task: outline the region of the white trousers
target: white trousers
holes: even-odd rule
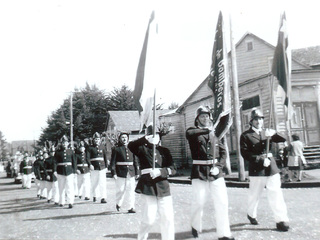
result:
[[[47,198],[47,194],[46,181],[44,180],[40,180],[40,196],[44,198]]]
[[[77,175],[79,174],[74,174],[74,195],[76,196],[80,195],[78,193],[78,179]]]
[[[132,177],[128,176],[127,178],[119,177],[115,180],[116,188],[116,204],[121,207],[122,206],[125,199],[128,200],[124,203],[127,203],[128,207],[128,209],[134,208],[135,206],[135,177]]]
[[[161,240],[175,240],[174,223],[174,214],[173,209],[172,196],[160,197],[152,196],[141,194],[142,206],[141,213],[142,211],[142,218],[138,235],[138,240],[147,240],[148,234],[152,227],[156,219],[157,213],[158,211],[160,216]]]
[[[107,198],[106,183],[106,170],[108,169],[105,169],[101,170],[95,170],[91,171],[91,184],[92,196],[95,197],[100,197],[105,199]]]
[[[78,187],[78,195],[81,196],[85,197],[90,198],[91,185],[90,178],[90,172],[87,173],[83,174],[81,174],[77,175]]]
[[[280,174],[278,173],[274,175],[266,177],[249,177],[250,181],[249,187],[248,208],[247,212],[250,217],[257,218],[257,210],[259,201],[265,187],[266,187],[267,194],[268,200],[276,222],[282,222],[280,221],[288,222],[289,220],[287,214],[287,208],[285,204],[281,187],[281,183]]]
[[[31,187],[32,174],[22,174],[22,187],[24,187],[30,189]]]
[[[204,206],[208,199],[213,200],[214,207],[215,211],[216,226],[218,238],[223,237],[231,237],[231,233],[229,221],[228,210],[228,199],[227,190],[224,178],[219,178],[214,181],[205,181],[198,179],[192,179],[192,191],[193,197],[191,211],[191,226],[199,232],[202,232],[202,221]]]
[[[52,200],[56,203],[60,202],[59,201],[59,194],[58,181],[54,181],[52,182],[48,181],[46,182],[47,190],[47,198],[48,200]]]
[[[57,174],[58,183],[59,193],[59,203],[63,205],[65,204],[65,197],[67,194],[67,204],[73,204],[74,202],[74,174],[71,174],[67,176],[63,175]]]

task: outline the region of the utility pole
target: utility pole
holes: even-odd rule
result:
[[[73,94],[71,91],[70,100],[70,139],[71,147],[73,150],[74,145],[73,144]]]

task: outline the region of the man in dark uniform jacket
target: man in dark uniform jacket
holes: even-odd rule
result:
[[[271,150],[272,142],[277,143],[286,141],[287,140],[273,129],[263,129],[263,125],[264,117],[262,113],[259,109],[253,109],[251,113],[250,129],[241,134],[240,143],[241,154],[245,160],[249,162],[249,180],[250,178],[249,192],[247,216],[252,225],[257,225],[258,221],[256,220],[258,203],[264,188],[266,188],[271,209],[272,209],[277,229],[281,231],[288,231],[289,227],[287,223],[289,220],[287,214],[287,208],[283,196],[281,188],[281,180],[278,167],[275,160],[270,151]],[[269,149],[267,149],[267,138],[269,138],[270,143],[269,145]]]
[[[134,206],[135,208],[135,179],[139,176],[139,172],[138,160],[136,156],[128,149],[129,134],[125,132],[120,132],[118,140],[118,146],[112,149],[112,153],[110,165],[111,165],[111,173],[116,183],[116,209],[119,211],[123,203],[126,195],[127,196],[129,208],[128,213],[135,213]]]
[[[28,154],[29,153],[25,153],[24,157],[20,164],[20,172],[22,176],[22,187],[25,188],[29,189],[31,188],[31,184],[33,168],[33,164],[31,159],[29,159]]]
[[[106,147],[105,145],[101,143],[101,138],[100,134],[96,132],[93,136],[93,145],[88,148],[87,151],[87,158],[90,162],[91,178],[91,187],[92,191],[93,201],[96,202],[96,198],[98,197],[98,193],[100,193],[101,201],[101,203],[106,203],[107,193],[106,178],[106,174],[108,165],[107,158],[107,152]]]
[[[186,137],[189,143],[193,162],[191,173],[193,201],[191,211],[191,226],[193,238],[198,238],[199,234],[202,230],[202,217],[206,201],[210,198],[213,200],[215,210],[218,239],[234,239],[231,235],[228,213],[228,199],[227,190],[223,174],[223,170],[225,166],[226,158],[226,150],[223,142],[218,140],[215,135],[212,124],[210,109],[201,105],[196,111],[195,118],[194,127],[187,128]],[[216,148],[216,143],[218,144],[218,148]]]
[[[78,190],[79,198],[81,199],[83,195],[85,201],[86,200],[90,200],[91,183],[90,180],[90,172],[89,168],[90,162],[87,158],[85,150],[85,143],[81,140],[77,145],[77,147],[75,151],[76,155],[77,167],[77,174]]]
[[[57,168],[56,165],[56,161],[54,156],[55,154],[55,146],[51,143],[47,142],[47,147],[49,150],[49,157],[45,159],[44,164],[44,166],[48,175],[46,184],[47,186],[47,200],[49,204],[53,199],[55,205],[58,205],[59,203],[59,194],[57,177],[54,174],[55,169]]]
[[[44,192],[43,192],[46,176],[47,176],[46,171],[44,166],[44,162],[43,151],[41,150],[39,150],[37,156],[37,158],[33,164],[33,166],[35,177],[35,183],[37,187],[37,197],[39,197],[41,199],[45,198]]]
[[[138,235],[138,239],[147,239],[149,231],[150,231],[155,221],[157,215],[157,211],[159,211],[160,217],[161,233],[162,239],[170,240],[174,238],[174,221],[173,206],[169,183],[167,177],[176,173],[176,169],[169,149],[166,148],[159,145],[160,141],[159,133],[153,136],[152,132],[153,128],[151,124],[147,129],[145,136],[129,143],[128,147],[132,153],[136,155],[139,159],[139,163],[141,171],[141,176],[136,187],[136,192],[140,194],[143,202],[142,207],[142,219]],[[153,170],[153,145],[156,145],[155,160],[155,167]]]
[[[76,161],[73,149],[69,149],[69,143],[68,138],[64,135],[60,141],[61,145],[59,150],[55,152],[56,168],[55,174],[58,180],[59,196],[59,202],[60,206],[63,206],[65,202],[65,197],[67,194],[67,203],[69,206],[69,208],[72,208],[74,203],[74,174],[76,171]]]

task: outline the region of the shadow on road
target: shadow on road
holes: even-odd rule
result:
[[[23,221],[31,221],[48,220],[59,220],[70,219],[82,217],[102,216],[112,215],[127,214],[129,213],[122,213],[111,211],[109,212],[104,212],[93,214],[78,214],[70,215],[58,216],[43,218],[39,218],[27,219]]]
[[[230,226],[232,232],[243,231],[243,230],[256,231],[277,231],[277,229],[275,228],[267,228],[251,227],[253,226],[249,223],[241,223],[237,224],[234,224]],[[246,226],[248,227],[243,227]]]
[[[133,239],[137,239],[137,234],[128,234],[124,233],[122,234],[113,234],[105,235],[104,237],[108,239],[128,239],[132,238]],[[176,240],[180,240],[193,239],[193,237],[190,229],[190,231],[181,232],[175,233],[175,238]],[[149,233],[149,239],[161,239],[161,234],[159,233]],[[207,233],[214,232],[217,230],[214,228],[210,229],[207,229],[202,231],[202,233]]]

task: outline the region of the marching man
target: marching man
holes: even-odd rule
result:
[[[135,213],[135,176],[139,176],[138,169],[139,171],[138,163],[137,159],[128,148],[129,134],[125,132],[121,132],[119,136],[118,146],[113,149],[111,159],[111,174],[115,180],[116,186],[116,207],[117,211],[119,211],[123,203],[126,195],[128,197],[129,213]]]
[[[59,205],[59,194],[58,183],[56,175],[54,175],[54,172],[56,168],[56,161],[54,156],[55,154],[55,146],[48,142],[47,144],[48,144],[47,148],[49,149],[49,157],[45,159],[44,164],[47,174],[47,180],[46,184],[47,192],[47,202],[50,203],[52,199],[53,200],[55,205]]]
[[[21,161],[20,168],[20,172],[22,175],[22,188],[26,188],[29,189],[31,188],[31,184],[33,168],[32,160],[28,158],[28,153],[25,153],[23,160]]]
[[[35,182],[37,189],[37,197],[39,197],[41,199],[47,198],[46,197],[44,192],[45,188],[45,179],[47,174],[46,173],[44,165],[44,159],[43,152],[41,149],[38,151],[37,158],[33,164],[33,166],[35,177]]]
[[[106,175],[108,163],[107,162],[107,151],[105,145],[101,144],[101,139],[100,134],[96,132],[93,136],[93,146],[90,146],[87,150],[87,158],[90,162],[91,178],[91,185],[93,200],[93,202],[96,202],[97,197],[100,196],[101,198],[101,203],[107,203],[106,198],[107,198],[106,181]]]
[[[159,133],[153,136],[153,128],[151,124],[147,129],[145,136],[129,143],[128,147],[139,159],[141,172],[141,176],[139,180],[135,191],[141,195],[141,200],[143,201],[142,208],[142,218],[139,232],[138,233],[138,240],[143,240],[147,239],[149,231],[150,231],[156,219],[157,213],[158,211],[160,215],[161,237],[164,240],[171,240],[175,239],[174,226],[174,216],[172,198],[169,183],[167,179],[169,175],[174,175],[176,171],[170,151],[166,148],[159,145],[160,141]],[[155,160],[155,168],[153,168],[153,145],[156,145]]]
[[[287,209],[283,196],[281,188],[280,170],[278,168],[275,160],[269,151],[271,148],[271,142],[277,143],[280,142],[285,142],[286,139],[277,133],[272,129],[263,129],[264,117],[262,113],[259,109],[253,109],[251,113],[250,129],[241,134],[240,141],[240,147],[243,158],[249,162],[249,180],[250,178],[247,216],[251,224],[258,225],[257,216],[257,212],[258,204],[264,188],[266,188],[270,206],[276,222],[276,226],[279,231],[289,231]],[[267,150],[267,141],[268,137],[270,141],[269,148]]]
[[[195,127],[191,127],[187,129],[186,134],[189,144],[193,161],[191,174],[193,198],[191,212],[191,221],[192,235],[197,239],[202,230],[202,218],[205,204],[209,198],[213,200],[215,212],[217,234],[219,239],[223,239],[230,240],[234,239],[231,235],[228,213],[228,199],[227,190],[223,174],[223,169],[225,165],[226,157],[226,151],[222,142],[217,140],[213,129],[210,110],[206,107],[201,106],[197,109],[194,123]],[[219,148],[213,147],[212,146],[217,141]]]
[[[80,141],[75,151],[76,152],[77,170],[78,193],[80,199],[81,199],[83,195],[85,201],[86,200],[90,200],[90,193],[91,187],[90,176],[90,172],[89,167],[90,163],[87,158],[85,151],[85,143],[82,141]]]
[[[69,208],[72,208],[74,203],[74,174],[76,171],[76,163],[74,153],[72,149],[69,149],[69,140],[65,135],[60,139],[61,147],[59,150],[55,152],[56,167],[56,171],[54,173],[57,177],[58,181],[59,195],[59,204],[61,207],[64,206],[65,200],[65,196],[67,196],[67,203],[69,206]]]

